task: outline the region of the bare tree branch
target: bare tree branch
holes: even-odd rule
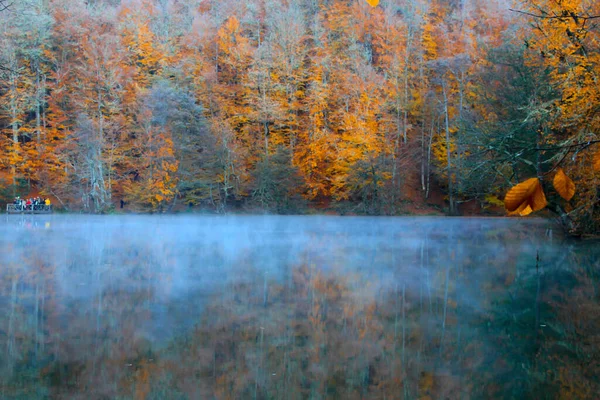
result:
[[[591,15],[587,16],[570,13],[563,15],[551,15],[537,14],[525,11],[513,9],[508,9],[512,12],[521,14],[540,19],[560,19],[558,20],[570,19],[588,21],[586,20],[600,19],[600,15]]]
[[[9,10],[9,8],[15,3],[11,2],[9,3],[5,0],[0,0],[0,12],[4,11]]]
[[[0,12],[9,11],[10,11],[10,7],[15,3],[11,2],[10,3],[6,0],[0,0]],[[2,64],[0,64],[0,72],[11,71],[11,69]]]

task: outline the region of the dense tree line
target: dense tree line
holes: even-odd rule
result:
[[[283,212],[318,203],[331,204],[356,213],[397,214],[410,189],[418,188],[424,201],[439,186],[447,196],[447,212],[455,214],[461,201],[476,199],[483,204],[499,204],[507,188],[525,178],[538,176],[544,186],[559,165],[578,185],[572,206],[550,196],[554,211],[566,216],[573,231],[595,231],[598,218],[598,174],[593,167],[598,121],[598,29],[594,23],[599,6],[588,0],[561,2],[530,0],[514,13],[504,1],[381,1],[375,8],[362,0],[247,0],[243,1],[181,0],[93,1],[35,0],[11,3],[1,22],[0,126],[2,130],[1,182],[6,197],[35,188],[57,199],[66,209],[105,212],[123,200],[136,209],[171,209],[179,203],[220,210],[245,205]]]

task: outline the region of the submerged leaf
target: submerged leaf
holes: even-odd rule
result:
[[[565,174],[562,168],[559,168],[556,173],[553,182],[554,187],[558,193],[561,197],[568,201],[574,196],[576,189],[574,182]]]
[[[372,7],[376,7],[379,3],[379,0],[366,0],[368,4],[372,6]]]

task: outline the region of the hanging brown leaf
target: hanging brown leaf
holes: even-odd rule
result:
[[[576,189],[574,182],[565,174],[562,168],[559,168],[556,173],[553,182],[554,187],[558,193],[561,197],[568,201],[574,196]]]
[[[525,203],[526,205],[530,198],[539,184],[539,180],[536,178],[531,178],[511,188],[505,197],[504,201],[506,209],[510,212],[514,212]]]
[[[533,212],[543,209],[547,204],[546,198],[538,178],[531,178],[510,189],[505,198],[504,201],[505,206],[510,215],[527,215]]]
[[[600,171],[600,149],[598,149],[595,154],[594,157],[593,163],[593,167],[595,171]]]
[[[379,5],[379,0],[366,0],[368,4],[372,6],[373,7],[377,7],[378,3]]]

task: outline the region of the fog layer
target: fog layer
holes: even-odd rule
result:
[[[405,398],[424,396],[487,396],[500,393],[525,395],[537,387],[533,377],[541,368],[540,350],[555,370],[559,361],[569,366],[570,358],[554,349],[557,342],[568,344],[567,328],[556,328],[578,313],[598,314],[598,304],[590,290],[600,254],[597,246],[562,240],[547,222],[537,220],[414,218],[225,216],[4,216],[0,225],[0,393],[3,398],[20,394],[63,397],[138,397],[140,393],[165,393],[168,398],[231,397],[240,398],[373,397],[403,393]],[[468,385],[464,379],[479,380],[480,386]],[[494,391],[485,385],[496,381]],[[514,380],[524,372],[525,380]]]

